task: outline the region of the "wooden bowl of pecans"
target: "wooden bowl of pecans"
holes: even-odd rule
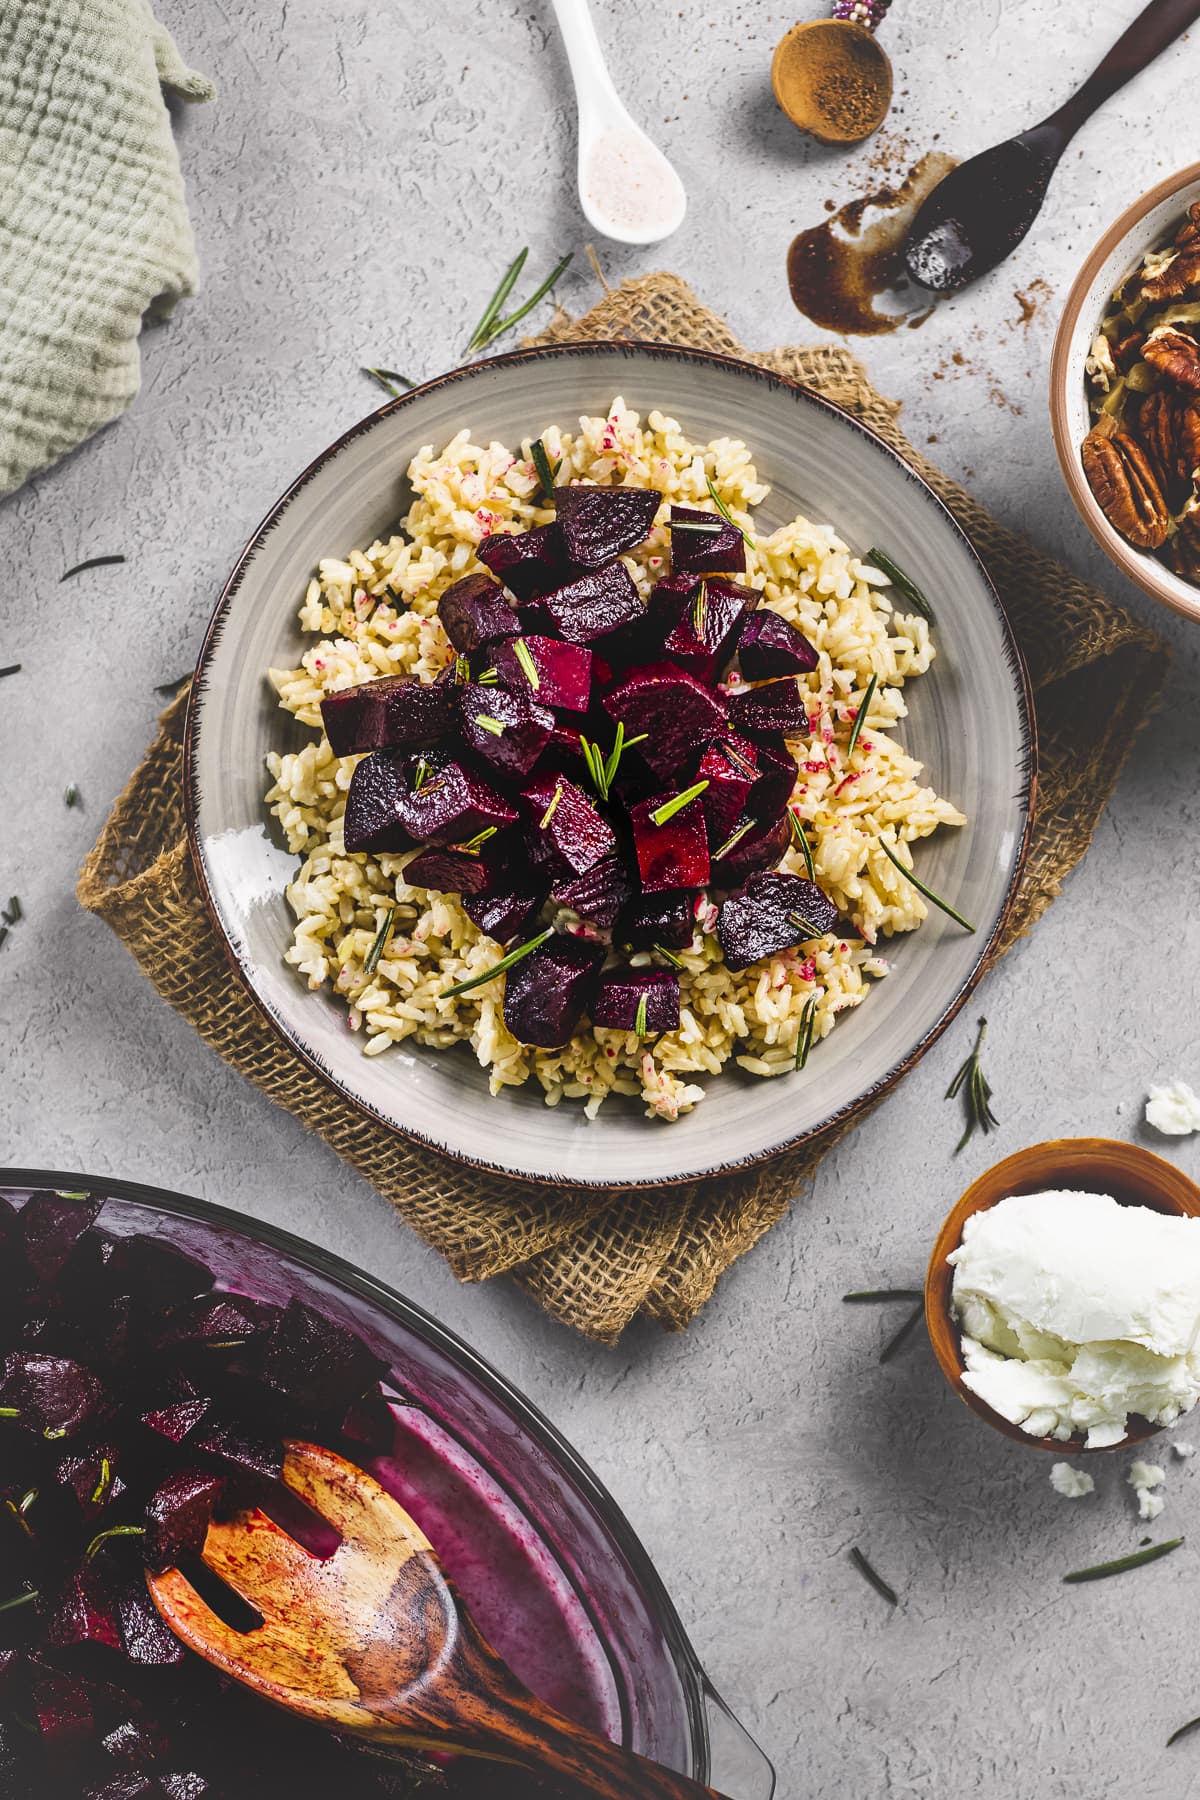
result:
[[[1113,561],[1145,591],[1183,615],[1200,621],[1200,164],[1194,164],[1158,184],[1115,221],[1088,257],[1068,296],[1055,341],[1051,367],[1051,418],[1056,449],[1069,489],[1086,524]]]

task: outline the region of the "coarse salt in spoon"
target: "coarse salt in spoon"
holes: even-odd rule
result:
[[[578,188],[583,213],[594,230],[608,238],[628,244],[653,244],[672,234],[681,225],[686,209],[686,192],[672,164],[629,115],[609,75],[586,0],[552,0],[576,90],[578,113]]]

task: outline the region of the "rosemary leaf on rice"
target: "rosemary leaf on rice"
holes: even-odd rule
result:
[[[383,924],[379,929],[364,961],[363,971],[366,976],[374,976],[396,916],[397,908],[391,907]]]

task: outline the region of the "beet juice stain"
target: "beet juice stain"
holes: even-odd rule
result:
[[[864,335],[891,332],[903,325],[914,328],[925,321],[934,303],[929,293],[913,284],[904,264],[904,247],[911,225],[923,201],[955,165],[953,158],[937,151],[926,154],[897,188],[885,187],[847,203],[823,223],[796,236],[789,249],[787,266],[790,291],[797,308],[820,327],[845,334]]]

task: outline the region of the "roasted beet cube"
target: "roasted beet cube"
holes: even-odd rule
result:
[[[430,747],[448,735],[453,721],[452,689],[449,683],[427,683],[413,676],[384,677],[326,695],[321,704],[322,723],[333,752],[340,757],[389,747]]]
[[[458,761],[442,758],[427,760],[425,770],[411,756],[406,766],[413,785],[404,784],[394,803],[402,826],[414,841],[454,846],[470,840],[489,827],[500,830],[517,820],[517,811],[502,794]]]
[[[713,684],[733,657],[739,629],[749,607],[757,598],[756,594],[710,577],[699,582],[692,597],[684,603],[676,620],[663,640],[663,651],[666,656],[707,684]]]
[[[749,741],[733,737],[710,745],[699,763],[696,774],[698,780],[707,780],[708,786],[700,797],[707,825],[710,845],[715,848],[724,843],[741,818],[752,790],[758,778],[756,749]]]
[[[737,647],[738,665],[747,682],[809,672],[818,666],[818,654],[814,646],[795,628],[769,607],[763,607],[745,617]]]
[[[514,965],[506,975],[502,1017],[509,1032],[521,1043],[546,1048],[557,1048],[569,1041],[591,1001],[605,953],[604,947],[575,938],[556,936]]]
[[[415,856],[405,867],[404,879],[409,885],[425,888],[436,892],[478,895],[487,891],[493,880],[495,865],[481,853],[488,846],[481,846],[479,853],[441,848],[428,849]]]
[[[782,860],[791,840],[790,829],[785,815],[780,815],[775,821],[763,823],[755,821],[749,831],[738,839],[719,859],[714,856],[712,874],[713,884],[728,889],[745,881],[747,877],[759,870],[773,868]]]
[[[142,1421],[149,1429],[173,1444],[182,1443],[200,1424],[209,1412],[212,1402],[207,1396],[199,1395],[191,1398],[181,1399],[142,1413]]]
[[[116,1775],[96,1786],[89,1786],[84,1792],[83,1800],[159,1800],[162,1790],[160,1784],[148,1774],[138,1771],[127,1771]]]
[[[633,580],[624,564],[617,561],[579,576],[575,580],[544,595],[539,603],[557,635],[567,642],[579,645],[588,644],[644,616],[644,607]]]
[[[55,1469],[55,1482],[71,1495],[84,1516],[90,1518],[121,1497],[127,1487],[118,1472],[121,1451],[115,1441],[104,1441],[76,1454],[71,1454],[61,1458]]]
[[[523,791],[522,798],[533,823],[533,836],[540,834],[557,856],[577,875],[583,874],[603,858],[616,853],[616,839],[611,827],[582,789],[562,776],[555,778],[539,778]]]
[[[50,1644],[60,1649],[88,1643],[102,1644],[112,1649],[121,1649],[121,1637],[112,1586],[103,1568],[95,1560],[76,1569],[54,1603],[47,1622],[47,1637]]]
[[[554,488],[556,517],[568,554],[574,562],[585,568],[594,569],[641,543],[652,529],[663,495],[651,489],[568,485]]]
[[[65,1195],[43,1192],[33,1195],[19,1214],[21,1237],[26,1261],[36,1278],[43,1283],[52,1282],[67,1262],[78,1241],[94,1222],[103,1204],[101,1199],[69,1197]]]
[[[593,674],[593,653],[582,645],[568,643],[538,634],[532,634],[494,647],[493,663],[504,686],[516,692],[531,692],[542,706],[584,713],[589,706]]]
[[[672,571],[700,574],[735,573],[745,570],[745,542],[739,528],[719,514],[672,505],[670,513]]]
[[[741,970],[771,954],[830,932],[838,923],[837,908],[818,886],[800,877],[780,872],[766,872],[753,875],[742,890],[725,900],[718,912],[717,935],[726,965],[733,971]]]
[[[163,1239],[143,1234],[117,1240],[111,1265],[112,1276],[129,1290],[143,1307],[166,1308],[182,1300],[209,1292],[213,1284],[213,1275],[204,1263]]]
[[[413,838],[400,822],[398,804],[406,789],[405,769],[410,759],[407,752],[385,750],[366,757],[354,769],[349,788],[343,822],[344,845],[348,852],[375,851],[399,853],[413,846]]]
[[[632,891],[630,876],[621,857],[615,854],[603,858],[583,874],[555,886],[551,894],[560,905],[571,908],[583,919],[605,929],[612,926]]]
[[[796,678],[789,676],[728,696],[729,721],[738,732],[782,733],[787,736],[807,735],[809,728],[808,714]]]
[[[459,706],[464,739],[475,754],[509,776],[522,777],[530,772],[553,735],[556,722],[554,714],[528,692],[514,692],[500,686],[467,684],[459,692]]]
[[[797,779],[797,764],[784,739],[765,738],[757,746],[758,775],[746,808],[761,825],[771,824],[778,820],[791,800]]]
[[[186,1554],[199,1554],[202,1549],[214,1508],[224,1484],[224,1477],[202,1470],[184,1467],[174,1470],[156,1490],[147,1503],[145,1515],[146,1531],[143,1547],[146,1564],[156,1573],[177,1563]]]
[[[493,892],[463,897],[463,908],[479,929],[502,945],[523,934],[546,900],[546,890],[531,892]]]
[[[553,524],[514,534],[495,533],[483,539],[476,551],[479,560],[523,603],[537,599],[552,588],[559,586],[581,571],[570,559],[559,525]]]
[[[659,893],[634,896],[623,910],[614,935],[617,942],[634,950],[648,950],[657,946],[677,950],[692,946],[695,926],[695,894],[686,890],[665,890]]]
[[[516,636],[520,628],[514,609],[503,588],[491,575],[478,573],[464,577],[451,585],[442,595],[438,603],[438,617],[452,645],[459,653],[471,653],[495,641]]]
[[[157,1784],[162,1800],[219,1800],[209,1782],[200,1774],[192,1770],[174,1770],[157,1775]]]
[[[627,739],[646,734],[638,750],[654,773],[664,778],[673,775],[691,758],[697,756],[726,725],[724,701],[691,675],[669,662],[659,661],[631,671],[605,696],[603,705],[613,719],[624,721]]]
[[[67,1437],[98,1423],[105,1413],[107,1398],[103,1387],[90,1370],[73,1360],[26,1351],[12,1351],[5,1357],[0,1383],[0,1408],[15,1409],[17,1424],[51,1439]]]
[[[599,1027],[628,1031],[636,1030],[644,1037],[653,1037],[678,1028],[680,1021],[680,985],[678,976],[671,971],[653,970],[614,970],[602,976],[591,1010],[592,1022]]]
[[[139,1710],[137,1715],[131,1714],[106,1731],[101,1741],[101,1748],[116,1763],[130,1769],[145,1769],[156,1763],[169,1750],[169,1740],[161,1727],[145,1718]],[[144,1579],[139,1575],[137,1584],[145,1597],[147,1606],[158,1616],[146,1592]],[[178,1660],[182,1660],[182,1645],[177,1645],[181,1655]]]
[[[94,1737],[94,1716],[87,1685],[74,1677],[39,1668],[31,1682],[30,1695],[33,1710],[46,1751],[56,1763],[90,1750]]]
[[[182,1645],[162,1619],[149,1596],[143,1576],[139,1574],[136,1578],[123,1580],[117,1587],[116,1608],[123,1650],[130,1661],[142,1667],[166,1667],[176,1665],[184,1660],[185,1652]],[[207,1529],[207,1518],[198,1540],[202,1546]]]
[[[353,1331],[293,1298],[280,1316],[262,1354],[261,1371],[266,1384],[298,1407],[317,1412],[343,1411],[383,1374],[386,1366]]]
[[[654,815],[669,808],[676,796],[668,791],[639,803],[630,810],[641,885],[645,893],[704,885],[710,877],[710,859],[704,814],[697,795],[681,808],[672,812],[659,823]]]
[[[202,1451],[239,1471],[275,1480],[281,1476],[283,1464],[282,1445],[276,1440],[238,1420],[217,1418],[211,1411],[200,1426],[188,1439],[189,1447]]]

